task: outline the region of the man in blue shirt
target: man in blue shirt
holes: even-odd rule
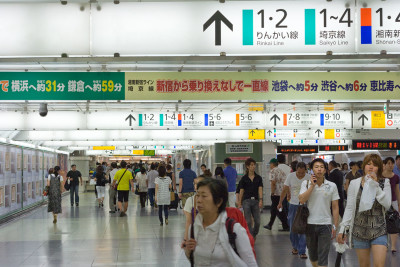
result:
[[[184,208],[187,199],[192,196],[193,196],[195,191],[194,186],[194,179],[198,177],[197,176],[196,173],[192,170],[191,169],[191,162],[189,159],[185,159],[183,162],[184,169],[179,173],[179,197],[182,201],[182,205]]]
[[[395,162],[395,166],[393,172],[399,176],[400,176],[400,155],[397,155],[396,158]]]
[[[224,165],[225,169],[224,170],[224,174],[226,178],[228,185],[228,197],[229,207],[235,207],[235,199],[236,187],[237,171],[231,166],[232,162],[233,161],[229,158],[226,158],[224,161]]]

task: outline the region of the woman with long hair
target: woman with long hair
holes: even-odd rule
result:
[[[53,223],[57,223],[57,218],[58,214],[62,213],[61,201],[61,197],[63,184],[62,185],[63,179],[63,177],[59,175],[60,170],[60,166],[55,166],[53,170],[53,168],[49,169],[49,174],[47,180],[47,186],[49,186],[48,203],[48,212],[52,212],[53,214]]]
[[[346,228],[349,229],[349,245],[356,249],[359,265],[361,267],[370,267],[370,254],[372,254],[374,266],[379,267],[384,267],[388,244],[388,239],[385,218],[385,211],[391,207],[391,189],[389,181],[383,177],[383,163],[381,157],[376,154],[369,154],[364,159],[362,164],[363,176],[352,181],[349,186],[347,204],[337,239],[338,243],[343,244],[345,241],[342,236]],[[359,212],[360,204],[364,188],[367,184],[376,191],[375,199],[371,209],[365,211]]]
[[[104,206],[103,202],[105,197],[105,185],[107,182],[103,166],[99,165],[96,169],[96,173],[95,178],[96,183],[97,197],[99,208]]]

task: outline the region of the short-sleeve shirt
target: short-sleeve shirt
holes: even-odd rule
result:
[[[189,197],[186,201],[184,208],[184,212],[185,211],[189,213],[191,213],[194,206],[195,196],[196,195]]]
[[[271,192],[276,196],[280,196],[283,190],[284,183],[286,179],[286,175],[282,169],[276,167],[272,169],[270,173],[270,181],[275,181],[275,192]]]
[[[130,180],[133,180],[133,177],[131,172],[123,168],[116,172],[116,173],[114,177],[114,180],[116,180],[118,184],[117,190],[120,191],[129,191],[130,188],[129,187]],[[125,171],[125,175],[124,173]],[[119,180],[119,184],[118,182]]]
[[[244,175],[241,179],[239,183],[239,188],[244,190],[243,199],[244,200],[254,198],[258,200],[259,200],[259,192],[258,194],[259,187],[263,187],[262,177],[260,175],[256,174],[252,182],[248,175]]]
[[[179,173],[179,179],[181,179],[183,180],[182,189],[182,193],[194,192],[194,179],[198,177],[197,176],[196,174],[193,170],[186,168]]]
[[[394,174],[394,176],[390,178],[389,179],[391,188],[392,200],[393,201],[400,201],[400,200],[397,199],[396,192],[396,187],[399,187],[400,179],[400,177],[396,174]]]
[[[347,173],[345,177],[346,180],[349,180],[350,183],[351,181],[360,177],[362,177],[362,175],[358,172],[357,171],[355,175],[353,175],[352,171],[351,171]]]
[[[170,196],[169,186],[171,185],[172,181],[168,176],[164,177],[157,177],[155,180],[155,184],[158,185],[157,204],[158,205],[169,205],[171,201]]]
[[[82,177],[81,173],[78,170],[74,171],[70,170],[67,174],[67,178],[73,178],[73,180],[71,184],[74,185],[78,185],[79,183],[79,177]]]
[[[228,165],[223,171],[227,181],[228,185],[228,192],[235,192],[236,188],[237,171],[230,165]]]
[[[321,186],[315,185],[307,204],[309,211],[308,224],[323,225],[331,225],[332,223],[331,206],[331,202],[340,199],[336,185],[325,179]],[[307,181],[303,181],[301,187],[300,194],[306,192],[311,185],[311,183]],[[306,187],[308,183],[308,188]]]
[[[153,170],[149,171],[147,175],[148,181],[148,188],[151,189],[155,188],[155,182],[156,178],[160,175],[159,174],[156,170]]]
[[[50,176],[49,174],[47,180],[50,181],[52,177],[54,178],[55,177],[54,174],[51,174]],[[63,180],[63,177],[61,176],[57,176],[60,178],[60,182],[64,181]]]
[[[284,185],[288,186],[290,188],[291,196],[289,203],[293,205],[299,205],[299,197],[298,197],[300,192],[301,186],[303,182],[303,181],[310,180],[311,176],[308,174],[305,175],[302,179],[298,179],[296,172],[293,172],[288,175],[285,181]]]

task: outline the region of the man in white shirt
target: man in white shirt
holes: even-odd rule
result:
[[[150,202],[151,207],[157,207],[157,205],[154,201],[155,195],[155,180],[159,175],[157,171],[155,170],[156,168],[155,164],[153,162],[150,167],[151,170],[149,171],[147,175],[148,181],[148,195]]]
[[[311,162],[311,168],[314,173],[311,177],[310,181],[304,181],[302,184],[299,197],[300,203],[307,203],[309,214],[307,221],[306,242],[309,254],[309,257],[313,267],[321,266],[328,266],[328,258],[332,238],[336,238],[336,228],[338,227],[339,219],[339,207],[338,200],[340,199],[337,188],[335,184],[325,179],[326,168],[325,167],[325,163],[322,159],[318,158]],[[331,207],[332,205],[333,223],[332,222]]]
[[[310,175],[306,174],[306,164],[303,162],[299,162],[296,166],[296,172],[291,173],[287,176],[282,193],[281,192],[279,203],[277,208],[280,209],[282,208],[282,203],[286,196],[290,194],[289,204],[288,221],[290,228],[290,240],[292,244],[292,254],[295,255],[299,254],[301,259],[307,259],[306,250],[306,239],[304,234],[302,235],[292,233],[291,230],[296,213],[299,206],[299,200],[298,196],[301,188],[301,184],[305,181],[310,179]]]
[[[117,191],[111,186],[110,185],[109,192],[109,205],[110,209],[109,213],[115,213],[116,211],[116,197]],[[112,182],[117,171],[118,171],[117,164],[116,162],[112,162],[111,165],[111,170],[109,173],[109,184],[111,185]]]
[[[284,154],[281,154],[277,155],[278,164],[278,168],[282,170],[285,173],[286,177],[292,172],[291,167],[286,164],[286,158]],[[283,204],[282,210],[286,217],[288,216],[288,199],[290,199],[290,192],[287,197],[287,198],[284,199]]]

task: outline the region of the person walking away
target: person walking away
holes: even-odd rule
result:
[[[383,162],[383,171],[382,175],[383,177],[388,179],[390,183],[391,191],[391,196],[392,206],[396,211],[400,211],[400,191],[399,189],[400,177],[396,174],[393,171],[395,164],[395,160],[391,157],[387,157]],[[390,234],[391,246],[391,251],[393,255],[397,252],[396,247],[397,240],[398,238],[398,234]]]
[[[318,158],[311,161],[311,168],[314,174],[311,177],[310,181],[303,181],[300,192],[299,199],[301,204],[307,203],[309,211],[309,216],[307,220],[306,241],[310,260],[313,267],[322,266],[328,266],[328,259],[331,242],[331,238],[335,238],[339,220],[339,204],[338,206],[339,195],[335,184],[325,179],[326,168],[325,163],[322,159]],[[332,224],[332,213],[333,215],[333,226]]]
[[[255,240],[260,228],[260,210],[263,206],[263,186],[262,177],[255,173],[256,163],[254,159],[249,158],[245,161],[246,173],[241,179],[239,183],[240,192],[239,199],[239,208],[243,207],[245,218],[249,228],[250,232]]]
[[[74,163],[72,166],[71,164],[71,169],[67,174],[67,179],[69,179],[71,184],[70,189],[70,200],[71,206],[74,206],[74,195],[75,197],[75,203],[77,208],[79,205],[79,181],[81,186],[83,185],[83,182],[81,173],[77,170],[76,171],[76,166]]]
[[[176,181],[174,172],[172,171],[172,167],[169,163],[166,167],[166,172],[167,170],[166,175],[171,178],[172,184],[172,188],[173,192],[176,192]]]
[[[346,182],[344,186],[344,190],[346,191],[346,195],[348,192],[347,192],[351,181],[356,179],[362,177],[362,176],[359,172],[358,164],[355,162],[350,162],[349,167],[350,165],[350,171],[346,174],[345,178]]]
[[[112,185],[111,187],[110,185],[109,192],[109,205],[110,209],[109,213],[114,213],[117,211],[116,204],[116,196],[117,192]],[[112,162],[111,165],[111,170],[109,174],[109,184],[112,184],[114,177],[118,170],[116,162]]]
[[[183,162],[184,169],[179,173],[179,197],[182,201],[182,205],[184,208],[187,199],[192,196],[194,195],[194,180],[197,176],[195,172],[191,169],[191,162],[189,159],[185,159]]]
[[[343,175],[341,171],[339,170],[338,165],[334,160],[330,161],[328,165],[329,173],[328,180],[332,182],[336,185],[338,192],[340,198],[338,202],[339,206],[339,214],[341,218],[343,218],[344,210],[344,198],[343,179]]]
[[[356,179],[351,182],[349,187],[347,204],[337,239],[338,244],[343,244],[347,238],[343,239],[342,234],[346,229],[350,229],[348,237],[349,246],[356,249],[359,265],[361,267],[370,267],[370,255],[372,251],[373,266],[378,267],[384,267],[387,253],[388,239],[385,218],[385,210],[389,209],[391,205],[391,189],[389,179],[384,179],[382,175],[383,171],[383,163],[381,157],[376,154],[370,154],[364,157],[362,165],[362,169],[365,176]],[[370,209],[359,212],[361,200],[366,183],[376,190],[375,196],[371,196],[375,199]]]
[[[236,169],[231,166],[233,161],[229,158],[225,158],[224,161],[224,175],[226,179],[228,186],[228,197],[229,207],[235,207],[235,204],[239,199],[235,197],[236,191],[236,187],[237,173]]]
[[[157,207],[154,202],[155,190],[155,180],[159,175],[157,171],[156,170],[156,166],[153,162],[150,166],[150,170],[147,175],[148,181],[148,195],[150,202],[151,207]]]
[[[283,190],[284,184],[286,177],[285,173],[280,169],[278,167],[278,160],[274,158],[269,161],[270,167],[271,197],[272,204],[271,205],[271,215],[270,220],[268,224],[263,227],[266,229],[271,230],[277,215],[282,224],[283,231],[289,231],[290,228],[288,224],[287,218],[282,210],[278,210],[278,205],[280,200],[280,196]]]
[[[57,218],[58,214],[62,213],[61,200],[62,189],[63,185],[62,183],[63,181],[63,177],[59,175],[60,170],[60,166],[55,166],[53,170],[53,168],[49,169],[49,174],[47,180],[47,186],[49,186],[48,203],[48,212],[52,212],[53,214],[53,223],[56,224],[57,222]]]
[[[132,191],[134,190],[132,173],[130,172],[126,169],[127,165],[126,161],[121,161],[120,165],[121,169],[115,174],[112,186],[114,187],[117,183],[118,203],[118,207],[120,211],[120,217],[122,217],[126,216],[127,208],[128,208],[129,192],[129,185],[131,185]]]
[[[301,184],[305,181],[309,181],[311,176],[307,172],[307,165],[303,162],[299,162],[296,167],[296,172],[290,173],[285,180],[284,187],[282,191],[277,209],[281,209],[283,201],[288,193],[290,193],[291,197],[289,201],[289,206],[288,221],[290,228],[290,239],[292,246],[292,255],[299,255],[301,259],[307,259],[306,250],[306,238],[304,234],[296,234],[292,232],[292,228],[295,216],[300,203],[299,202],[299,195]]]
[[[96,174],[95,178],[96,184],[97,193],[97,197],[99,208],[102,207],[104,207],[103,201],[104,201],[105,194],[105,190],[106,178],[105,174],[103,171],[103,166],[98,166],[96,170]]]
[[[160,226],[163,226],[163,219],[162,212],[164,209],[165,223],[167,226],[168,224],[168,211],[171,200],[170,190],[172,187],[172,181],[170,177],[166,176],[166,169],[164,165],[160,165],[158,168],[159,177],[157,177],[155,181],[156,189],[155,187],[156,192],[155,196],[156,198],[156,202],[159,208],[159,214]]]
[[[292,169],[286,163],[286,158],[284,154],[281,154],[277,155],[278,164],[278,168],[279,168],[285,172],[286,177],[291,173]],[[284,199],[283,204],[283,209],[284,214],[288,215],[288,199],[292,198],[291,197],[290,194]]]
[[[184,243],[185,253],[188,259],[193,252],[194,266],[208,266],[231,267],[258,267],[246,229],[242,227],[240,223],[235,223],[233,227],[233,232],[236,236],[235,243],[237,253],[233,248],[230,242],[226,225],[227,217],[226,206],[228,199],[228,191],[226,185],[220,180],[207,178],[198,183],[198,188],[196,196],[196,206],[199,212],[191,226],[195,236]]]
[[[143,166],[140,171],[136,175],[136,181],[139,187],[139,193],[141,208],[144,208],[145,206],[148,189],[148,180],[145,168]]]

